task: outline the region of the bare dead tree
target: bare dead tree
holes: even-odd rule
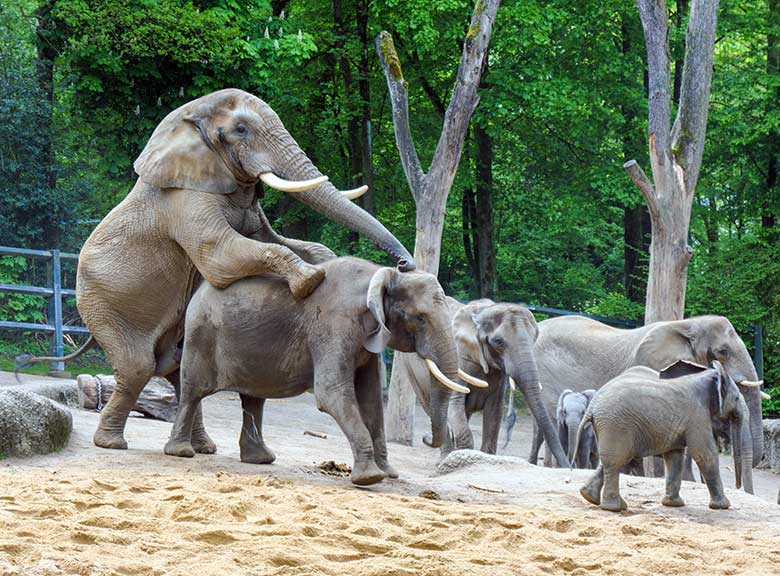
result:
[[[669,18],[664,0],[637,0],[645,37],[647,54],[649,91],[648,98],[648,126],[649,152],[653,178],[652,184],[635,160],[629,160],[624,167],[643,195],[650,213],[652,232],[645,318],[645,323],[683,318],[688,265],[693,253],[688,237],[691,209],[702,161],[710,92],[718,0],[692,0],[680,88],[680,98],[676,119],[671,126],[671,96],[669,42]]]
[[[416,228],[415,257],[418,269],[438,274],[441,242],[446,203],[460,159],[470,119],[479,102],[478,87],[486,62],[487,50],[500,0],[477,0],[466,36],[456,82],[444,117],[443,128],[428,172],[423,171],[413,141],[409,124],[407,83],[391,35],[383,30],[376,39],[377,53],[386,77],[392,105],[395,136],[402,163],[416,206]],[[397,354],[391,378],[388,412],[388,440],[412,444],[414,395],[409,383],[410,371],[404,354]]]

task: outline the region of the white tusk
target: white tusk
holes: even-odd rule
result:
[[[324,175],[312,179],[301,181],[290,181],[282,179],[271,172],[267,172],[260,175],[261,180],[270,187],[281,191],[289,193],[305,191],[316,187],[328,181],[328,177]]]
[[[470,392],[469,388],[452,381],[444,375],[436,364],[430,359],[424,359],[432,375],[442,384],[446,387],[454,391],[466,394]]]
[[[763,391],[760,391],[760,395],[763,399],[767,400],[771,399],[771,395]]]
[[[509,379],[509,383],[512,391],[516,391],[516,383],[513,378],[510,377]]]
[[[356,199],[364,194],[368,189],[368,185],[364,185],[354,189],[345,191],[341,191],[342,196],[350,200]]]
[[[459,368],[458,373],[460,378],[466,382],[476,387],[481,388],[486,388],[490,385],[485,381],[472,376]]]
[[[755,381],[742,380],[744,381],[739,382],[739,385],[747,387],[758,387],[763,386],[764,382],[763,380]]]

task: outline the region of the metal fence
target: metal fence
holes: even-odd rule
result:
[[[49,286],[43,287],[23,285],[0,284],[0,292],[21,293],[43,296],[48,299],[48,310],[49,324],[38,324],[0,320],[0,329],[46,332],[52,334],[50,350],[52,356],[62,356],[64,352],[63,341],[63,333],[89,334],[88,329],[81,326],[63,325],[62,314],[62,296],[75,296],[75,290],[62,288],[62,277],[61,260],[78,260],[79,255],[74,253],[65,253],[58,250],[42,251],[0,246],[0,256],[18,256],[50,260]],[[634,320],[610,318],[561,309],[530,305],[528,307],[532,312],[549,316],[579,315],[588,317],[610,325],[626,328],[636,328],[642,323]],[[750,326],[746,331],[753,335],[754,341],[753,359],[759,378],[763,380],[763,342],[761,325]],[[65,365],[61,362],[54,362],[50,364],[52,371],[63,371]]]
[[[86,327],[63,324],[62,305],[62,297],[75,296],[75,289],[62,288],[62,260],[78,260],[79,254],[61,252],[57,250],[32,250],[0,246],[0,256],[20,256],[30,259],[41,259],[49,262],[48,286],[40,286],[5,284],[0,284],[0,292],[27,294],[42,296],[48,300],[48,323],[44,324],[0,320],[0,329],[42,332],[52,334],[50,350],[52,356],[62,356],[64,352],[63,337],[64,333],[85,334],[90,333]],[[60,362],[54,362],[50,364],[51,371],[64,371],[64,364]]]

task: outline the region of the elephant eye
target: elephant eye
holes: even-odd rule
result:
[[[242,124],[238,124],[235,129],[236,129],[236,132],[243,135],[244,134],[247,132],[247,127]]]
[[[500,336],[490,337],[490,342],[492,346],[496,348],[500,348],[504,346],[504,340]]]
[[[415,321],[419,324],[425,324],[426,320],[426,318],[424,314],[417,314],[415,317]]]

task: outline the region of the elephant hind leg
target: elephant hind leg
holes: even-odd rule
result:
[[[599,465],[595,472],[582,488],[580,489],[580,493],[585,500],[595,505],[600,505],[601,501],[601,493],[604,481],[604,473],[603,466]]]
[[[603,471],[604,481],[601,498],[600,507],[605,510],[617,512],[627,509],[627,504],[621,496],[619,490],[620,465],[612,463],[603,466]]]
[[[276,456],[266,445],[262,436],[262,422],[265,399],[253,397],[245,394],[240,394],[242,408],[243,420],[239,443],[240,451],[240,458],[242,462],[256,464],[269,464],[275,461]]]
[[[116,384],[111,397],[102,411],[99,424],[93,438],[96,446],[112,449],[127,449],[127,443],[124,437],[124,431],[127,419],[141,392],[155,372],[155,359],[152,347],[143,345],[148,339],[130,336],[126,340],[120,349],[111,339],[112,346],[107,346],[106,351],[114,369]]]

